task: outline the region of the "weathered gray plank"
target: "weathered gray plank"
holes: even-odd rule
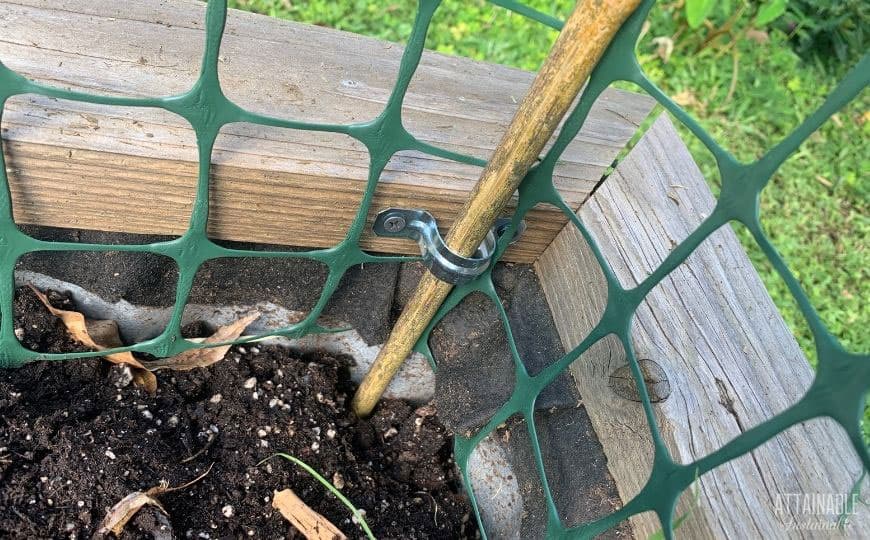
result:
[[[161,112],[98,107],[26,97],[11,99],[4,111],[3,126],[17,221],[24,223],[126,232],[177,234],[187,228],[197,161],[192,131],[182,119]],[[183,92],[194,83],[202,54],[205,3],[189,0],[125,2],[74,0],[11,0],[0,3],[0,61],[38,82],[108,95],[164,95]],[[216,238],[309,246],[332,246],[342,239],[361,199],[368,165],[367,151],[350,137],[246,125],[226,125],[217,143],[211,232]],[[283,21],[231,10],[220,56],[220,75],[225,94],[251,110],[299,120],[344,123],[373,119],[381,111],[395,81],[403,46],[329,29]],[[421,140],[484,159],[491,154],[533,76],[520,70],[427,52],[406,98],[403,115],[410,130]],[[557,168],[555,181],[572,206],[578,208],[651,107],[649,98],[614,90],[605,92]],[[446,229],[477,179],[480,169],[425,155],[405,153],[394,158],[385,170],[374,207],[422,206],[433,212]],[[566,220],[548,208],[531,213],[527,234],[507,255],[508,260],[532,262],[551,241]],[[387,251],[417,253],[414,242],[365,238],[365,247]]]
[[[686,463],[706,455],[799,399],[812,380],[812,371],[730,227],[725,227],[713,235],[682,265],[652,291],[635,316],[631,335],[638,358],[655,360],[667,374],[672,392],[666,400],[654,405],[660,428],[675,461]],[[671,249],[694,229],[715,203],[708,187],[667,117],[662,116],[578,213],[599,244],[607,260],[625,287],[636,285],[662,262]],[[814,516],[775,514],[778,494],[847,493],[862,467],[841,429],[830,421],[818,420],[793,428],[750,454],[722,466],[700,480],[700,504],[677,533],[684,538],[769,538],[827,536],[832,532],[787,530],[790,518],[800,525]],[[609,389],[609,376],[626,363],[624,351],[613,336],[599,343],[572,366],[584,402],[607,455],[610,468],[625,502],[638,492],[647,480],[652,452],[651,441],[640,404],[621,397]],[[603,275],[587,244],[573,226],[567,226],[535,265],[566,349],[576,346],[597,322],[606,301]],[[648,513],[631,520],[637,537],[645,538],[660,527],[654,514]],[[853,535],[870,530],[870,513],[859,511],[848,528]],[[687,512],[689,496],[684,496],[677,515]],[[826,515],[820,517],[830,525],[838,516]]]

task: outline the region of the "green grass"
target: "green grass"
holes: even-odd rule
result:
[[[828,122],[781,167],[762,196],[762,220],[766,231],[801,283],[829,330],[851,351],[870,351],[869,312],[863,302],[870,297],[867,254],[870,162],[864,143],[870,131],[870,95],[867,91]],[[667,4],[653,8],[648,28],[637,49],[643,68],[666,92],[682,103],[723,146],[743,161],[753,160],[781,139],[820,104],[850,66],[843,65],[830,72],[816,64],[803,63],[791,50],[785,33],[769,28],[762,35],[751,28],[752,14],[748,11],[735,17],[731,31],[705,44],[709,30],[689,30],[680,11]],[[557,32],[480,0],[445,0],[435,16],[426,47],[443,52],[534,70],[541,64]],[[285,0],[230,0],[230,6],[271,15],[340,29],[399,42],[408,39],[417,3],[411,0],[388,2],[311,0],[304,2]],[[812,363],[816,362],[813,340],[786,287],[742,228],[736,229],[776,304]],[[682,128],[685,140],[715,191],[717,179],[715,165],[699,141]],[[526,4],[563,19],[574,4],[574,0],[526,0]],[[670,39],[675,47],[666,62],[658,52],[662,38]]]
[[[277,453],[259,462],[258,466],[275,457],[280,457],[293,463],[304,470],[313,477],[349,509],[354,518],[369,540],[376,540],[367,522],[364,517],[364,513],[360,510],[345,496],[341,492],[338,488],[325,478],[312,467],[297,457],[284,453]]]

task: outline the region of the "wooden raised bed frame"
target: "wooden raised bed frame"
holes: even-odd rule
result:
[[[635,316],[633,338],[638,357],[656,361],[669,379],[671,395],[655,407],[661,430],[675,460],[686,462],[701,457],[800,398],[813,373],[730,228],[715,234],[648,296]],[[189,125],[167,113],[91,106],[22,96],[6,103],[2,128],[16,219],[19,223],[136,233],[181,234],[188,224],[196,172],[195,142]],[[601,176],[652,108],[649,98],[611,89],[603,95],[557,169],[557,186],[597,239],[603,253],[624,284],[635,284],[654,268],[714,205],[708,187],[667,117],[659,118],[604,183]],[[0,4],[0,61],[30,78],[63,87],[116,95],[165,95],[186,90],[196,77],[203,43],[204,4],[187,0],[129,2],[12,0]],[[320,247],[340,242],[362,194],[368,165],[365,149],[346,136],[229,125],[218,140],[214,161],[214,207],[209,233],[220,239]],[[221,56],[221,82],[228,96],[247,107],[297,119],[328,122],[354,122],[376,117],[390,93],[402,46],[335,31],[232,12]],[[800,426],[700,479],[700,503],[677,533],[687,538],[787,537],[786,517],[774,513],[777,493],[844,493],[861,471],[847,438],[831,421],[819,420]],[[404,114],[410,131],[423,141],[485,159],[493,149],[533,76],[515,69],[426,53],[408,94]],[[604,302],[603,276],[580,235],[559,212],[545,207],[528,215],[529,232],[507,254],[507,261],[534,263],[566,349],[579,343],[596,321]],[[610,390],[608,376],[626,363],[622,348],[604,340],[571,366],[621,496],[627,502],[645,483],[651,464],[651,441],[640,406]],[[446,229],[477,178],[480,168],[408,153],[394,159],[385,172],[372,209],[394,206],[427,208]],[[366,248],[397,253],[417,253],[414,243],[366,237]],[[649,513],[631,519],[635,537],[645,538],[660,528],[656,517]],[[851,517],[855,530],[870,530],[867,511]],[[684,496],[677,514],[687,512],[691,496]]]

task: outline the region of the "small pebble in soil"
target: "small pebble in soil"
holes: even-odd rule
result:
[[[365,509],[359,507],[357,513],[354,513],[351,519],[354,524],[359,524],[360,522],[358,516],[359,516],[365,519],[366,513]]]
[[[333,474],[332,481],[334,486],[338,489],[343,489],[345,485],[345,482],[343,476],[339,473],[337,472]]]
[[[124,388],[128,386],[133,380],[133,375],[131,370],[128,365],[124,364],[117,373],[118,373],[117,377],[114,383],[117,388]]]
[[[321,354],[297,355],[283,348],[259,346],[231,349],[224,361],[198,370],[158,373],[158,392],[152,397],[131,382],[125,386],[126,369],[99,359],[33,363],[16,370],[0,370],[0,456],[16,455],[14,466],[0,461],[0,538],[92,537],[109,509],[131,493],[147,490],[164,480],[174,487],[183,485],[213,468],[200,482],[160,497],[176,536],[220,538],[295,538],[289,524],[270,506],[273,491],[288,488],[354,539],[362,536],[341,501],[329,496],[319,482],[293,464],[278,458],[259,464],[278,451],[300,458],[333,482],[359,508],[367,508],[366,519],[378,538],[478,538],[451,454],[451,437],[435,417],[403,401],[383,400],[370,418],[360,421],[347,407],[355,387],[349,376],[351,359]],[[47,352],[85,351],[68,337],[61,322],[19,288],[15,301],[28,309],[16,309],[15,328],[23,328],[28,344],[44,346]],[[159,533],[154,510],[146,510],[128,523],[124,536],[147,539]],[[74,309],[67,297],[59,307]],[[65,298],[55,293],[50,300]]]

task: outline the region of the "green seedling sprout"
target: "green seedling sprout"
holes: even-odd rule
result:
[[[259,462],[258,466],[265,462],[270,460],[275,457],[281,457],[292,462],[307,472],[325,487],[334,495],[350,510],[360,526],[370,540],[376,540],[376,539],[366,521],[362,512],[353,505],[350,500],[346,497],[330,482],[309,465],[296,457],[285,453],[277,453]]]

